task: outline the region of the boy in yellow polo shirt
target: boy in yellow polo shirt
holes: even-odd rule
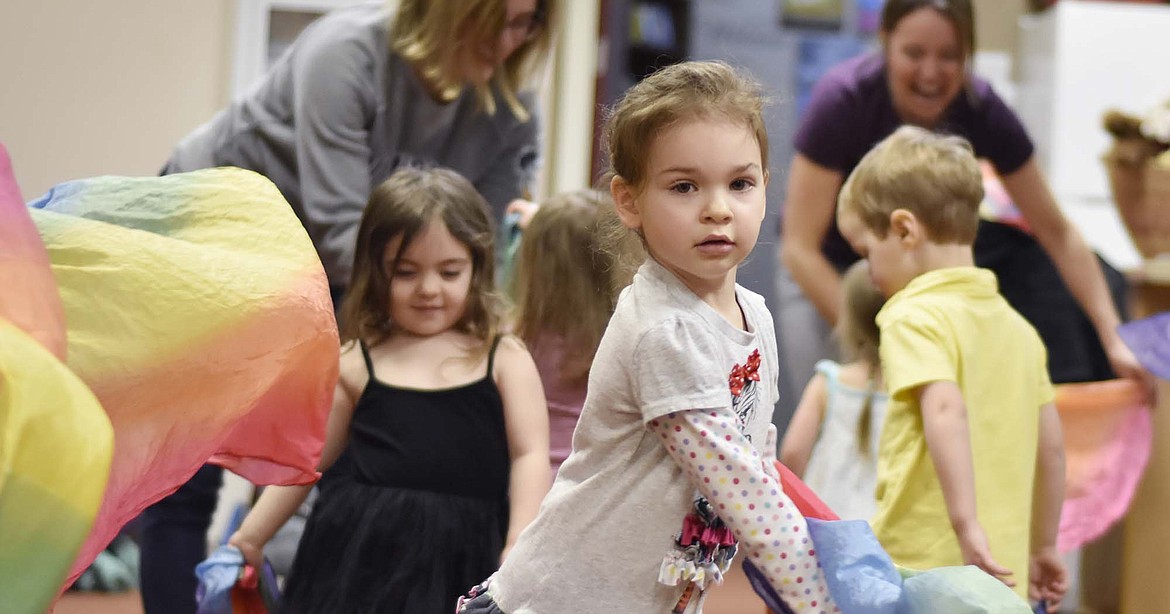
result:
[[[1064,487],[1063,443],[1046,366],[1046,351],[1036,331],[998,293],[995,274],[974,266],[972,249],[983,191],[979,167],[966,140],[907,126],[896,131],[867,154],[848,178],[839,197],[837,220],[844,237],[870,264],[871,276],[888,300],[876,318],[881,331],[881,362],[890,397],[880,443],[874,532],[897,564],[918,569],[973,563],[1028,597],[1058,603],[1067,588],[1066,571],[1055,547]]]

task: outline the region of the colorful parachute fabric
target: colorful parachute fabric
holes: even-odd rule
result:
[[[1139,385],[1127,380],[1056,385],[1056,402],[1061,418],[1065,446],[1066,468],[1066,491],[1057,544],[1061,552],[1071,551],[1099,537],[1126,514],[1150,455],[1152,442],[1152,420],[1148,408],[1143,405]]]
[[[186,481],[208,459],[260,484],[313,482],[337,371],[338,337],[326,280],[309,239],[289,206],[269,180],[241,169],[212,169],[185,174],[145,178],[101,177],[60,184],[28,207],[47,250],[67,321],[68,366],[98,398],[117,435],[108,486],[94,526],[73,565],[71,582],[127,521]]]
[[[42,345],[8,322],[0,318],[0,437],[0,544],[4,544],[0,562],[0,590],[5,612],[26,613],[44,612],[58,592],[83,540],[91,530],[107,481],[114,438],[110,422],[90,390]]]
[[[1146,318],[1125,323],[1118,328],[1119,335],[1146,369],[1160,378],[1170,380],[1170,312],[1162,312]]]
[[[1015,227],[1030,234],[1032,230],[1008,193],[994,167],[989,161],[984,160],[980,162],[984,192],[979,212],[983,219]]]
[[[29,215],[18,187],[7,151],[0,142],[0,289],[0,315],[33,337],[60,360],[65,361],[65,327],[62,307],[45,248]]]
[[[0,546],[0,594],[4,612],[40,614],[49,607],[93,522],[106,484],[114,442],[110,422],[93,394],[65,365],[65,331],[62,310],[46,252],[22,200],[4,147],[0,144],[0,283],[4,289],[0,294]]]

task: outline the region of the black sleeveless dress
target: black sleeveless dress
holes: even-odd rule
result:
[[[319,497],[308,520],[286,585],[280,610],[284,614],[362,614],[367,613],[450,614],[459,595],[497,570],[508,522],[507,491],[510,465],[501,397],[491,375],[498,338],[492,346],[485,378],[463,386],[437,390],[421,390],[391,386],[377,380],[366,346],[361,346],[370,379],[354,409],[348,445],[334,465],[321,477]]]

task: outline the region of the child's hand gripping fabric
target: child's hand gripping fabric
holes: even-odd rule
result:
[[[795,612],[829,613],[839,611],[833,603],[809,535],[806,521],[784,492],[771,461],[761,457],[750,441],[737,427],[737,416],[728,408],[710,410],[691,410],[672,413],[650,422],[649,426],[661,439],[668,452],[738,540],[775,589]]]
[[[280,596],[276,586],[275,576],[270,565],[261,558],[260,566],[252,568],[239,549],[231,545],[219,546],[205,561],[196,566],[195,573],[199,580],[196,598],[198,604],[197,614],[268,614],[276,611]]]

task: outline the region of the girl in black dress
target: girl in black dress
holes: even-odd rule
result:
[[[492,228],[487,204],[468,181],[448,170],[402,169],[374,190],[361,222],[350,289],[342,308],[343,353],[321,463],[320,494],[308,522],[284,591],[282,613],[448,613],[465,588],[491,574],[523,527],[533,518],[549,483],[547,410],[537,370],[528,352],[515,337],[499,335],[496,299],[491,286],[493,270]],[[250,563],[259,563],[261,548],[307,495],[310,485],[267,488],[230,543],[241,549]]]

